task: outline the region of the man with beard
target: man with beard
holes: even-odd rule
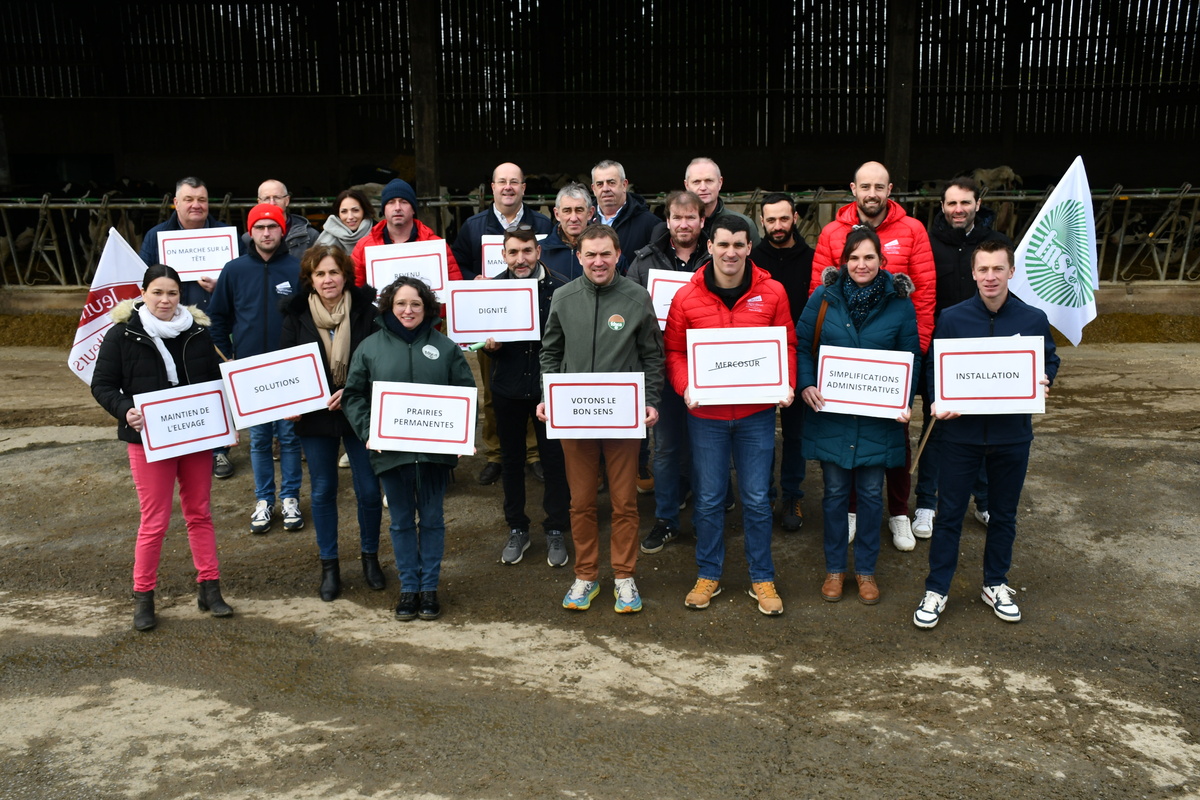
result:
[[[542,261],[554,271],[572,280],[582,275],[582,268],[575,254],[578,237],[594,214],[592,199],[586,187],[579,182],[573,182],[560,189],[557,195],[554,213],[557,224],[547,237],[541,241]]]
[[[922,354],[927,351],[932,334],[936,289],[936,275],[928,236],[924,228],[890,197],[892,186],[887,169],[879,162],[866,162],[860,166],[850,187],[855,201],[839,209],[834,218],[821,232],[814,257],[809,292],[821,285],[821,275],[825,268],[841,266],[837,263],[847,237],[854,227],[865,224],[874,230],[882,245],[883,268],[892,273],[908,275],[915,286],[911,298],[915,308]],[[907,465],[886,470],[887,508],[894,547],[902,551],[913,551],[915,543],[908,514],[908,497],[912,485]],[[849,528],[851,540],[856,530],[855,500],[852,495]],[[911,461],[911,452],[906,430],[906,461]]]
[[[607,225],[617,232],[620,242],[621,255],[618,270],[622,275],[626,274],[632,254],[649,243],[659,219],[651,213],[645,199],[629,191],[629,184],[623,165],[613,160],[603,160],[592,168],[592,189],[596,199],[596,212],[591,222]]]
[[[704,233],[706,239],[710,238],[715,221],[722,215],[732,215],[745,221],[750,232],[751,247],[759,245],[760,237],[756,227],[751,219],[743,214],[727,209],[720,197],[720,190],[723,185],[723,177],[719,167],[711,158],[699,157],[691,161],[685,171],[685,188],[698,196],[704,205],[702,215],[705,220]]]
[[[761,221],[765,237],[751,252],[751,262],[767,271],[771,277],[782,285],[788,297],[793,323],[798,319],[808,299],[814,252],[798,231],[799,219],[793,199],[785,193],[770,193],[763,198]],[[804,495],[802,484],[806,475],[806,463],[801,453],[803,434],[803,403],[780,406],[779,415],[782,438],[782,457],[780,471],[780,486],[782,499],[781,526],[785,531],[798,531],[803,524],[802,499]],[[775,502],[774,468],[772,464],[772,478],[769,499]]]

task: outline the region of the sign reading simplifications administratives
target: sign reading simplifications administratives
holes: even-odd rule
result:
[[[850,348],[822,345],[819,350],[817,367],[818,377],[817,388],[825,402],[823,412],[896,419],[909,405],[914,358],[912,352]]]

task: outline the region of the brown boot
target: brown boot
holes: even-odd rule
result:
[[[880,592],[873,575],[856,575],[859,588],[859,599],[863,604],[872,605],[878,603],[880,598]]]
[[[823,599],[828,602],[838,602],[842,598],[844,578],[844,573],[827,573],[826,577],[821,590]]]

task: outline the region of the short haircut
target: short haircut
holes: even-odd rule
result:
[[[375,215],[373,205],[363,192],[354,188],[344,190],[337,195],[333,205],[333,212],[334,216],[338,216],[342,202],[347,198],[351,198],[357,201],[364,212],[365,218],[375,222]]]
[[[159,278],[166,278],[172,280],[181,288],[182,281],[177,271],[171,267],[160,264],[155,264],[147,268],[143,276],[141,287],[143,291],[147,289],[150,283]]]
[[[571,198],[583,201],[588,208],[593,207],[591,194],[583,184],[578,182],[570,182],[559,190],[556,197],[555,206],[559,206],[564,198]]]
[[[994,253],[1002,251],[1005,253],[1010,268],[1015,266],[1015,255],[1014,248],[1006,242],[999,240],[992,239],[981,242],[973,252],[971,262],[972,270],[974,269],[976,256],[980,253]]]
[[[793,197],[788,194],[779,192],[772,192],[764,196],[760,204],[760,207],[771,205],[783,202],[787,202],[792,212],[796,213],[796,206]]]
[[[620,252],[620,242],[619,237],[615,230],[610,226],[599,223],[594,223],[587,226],[579,235],[576,250],[579,250],[583,241],[595,239],[606,238],[610,240],[616,250]]]
[[[704,204],[697,195],[690,191],[686,190],[676,190],[669,193],[666,197],[664,203],[664,207],[669,214],[672,208],[676,207],[693,208],[702,218],[704,215]]]
[[[178,196],[182,190],[184,186],[188,186],[194,189],[207,189],[206,183],[197,177],[190,176],[179,179],[176,184],[175,191],[175,195]]]
[[[621,163],[610,159],[605,159],[596,164],[591,171],[592,181],[595,182],[595,171],[600,170],[614,168],[618,170],[619,179],[623,181],[627,179],[625,169]]]
[[[301,259],[300,274],[300,286],[301,292],[306,294],[314,291],[312,280],[312,274],[325,258],[330,257],[334,259],[341,273],[346,280],[347,287],[355,283],[355,266],[350,257],[340,245],[315,245],[306,250]]]
[[[727,214],[721,214],[716,217],[712,224],[712,239],[716,240],[716,230],[722,229],[734,234],[741,232],[745,233],[748,241],[752,240],[750,224],[744,219],[740,217]]]
[[[717,171],[718,178],[722,177],[722,174],[719,165],[712,159],[708,157],[697,157],[691,160],[685,170],[685,182],[692,167],[704,164],[711,164]]]
[[[392,307],[396,293],[405,286],[412,286],[416,291],[423,304],[426,319],[435,318],[440,315],[440,304],[427,284],[418,278],[411,276],[400,276],[393,282],[383,289],[379,296],[379,307],[382,313],[392,313]]]
[[[872,228],[860,225],[855,227],[848,235],[843,248],[839,266],[844,268],[848,262],[850,256],[857,247],[864,242],[870,242],[875,250],[876,254],[880,256],[882,268],[883,261],[882,247],[878,236]]]
[[[522,242],[538,244],[536,231],[529,224],[523,224],[510,229],[503,234],[502,245],[507,248],[507,242],[511,239],[516,239]]]
[[[957,188],[971,192],[975,200],[979,200],[982,190],[981,185],[973,178],[969,176],[959,176],[950,180],[943,189],[941,199],[944,204],[946,197],[946,191],[950,188]]]

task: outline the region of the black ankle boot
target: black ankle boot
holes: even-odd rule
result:
[[[436,591],[422,591],[420,595],[418,616],[423,620],[435,620],[441,616],[441,610]]]
[[[156,625],[156,621],[154,601],[154,590],[144,592],[133,591],[132,595],[134,602],[134,613],[133,624],[136,631],[151,631]]]
[[[418,594],[414,592],[401,592],[395,611],[395,615],[398,620],[403,621],[411,621],[417,617],[419,605]]]
[[[372,590],[381,590],[385,588],[385,578],[379,562],[377,553],[369,553],[363,552],[361,558],[364,577],[367,584]]]
[[[319,590],[320,598],[326,602],[334,601],[341,593],[340,565],[338,559],[321,559],[322,579]]]
[[[213,617],[227,617],[233,615],[233,610],[224,600],[221,594],[218,580],[209,580],[198,583],[198,593],[197,604],[200,611],[209,611]]]

